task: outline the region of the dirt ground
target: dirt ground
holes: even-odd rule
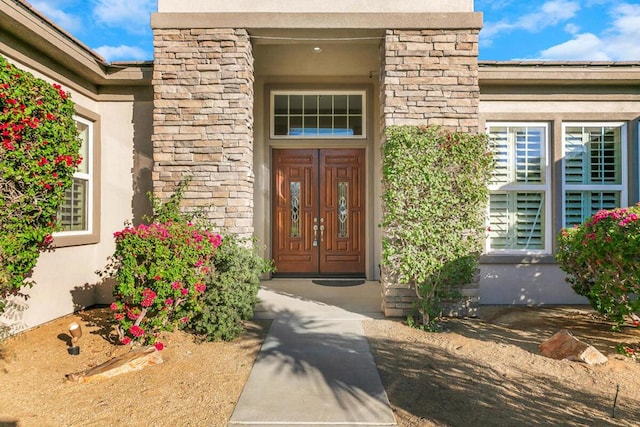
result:
[[[541,308],[488,308],[482,308],[481,319],[462,319],[445,322],[445,333],[421,333],[398,322],[385,320],[365,322],[365,329],[380,373],[399,426],[524,426],[533,425],[556,426],[640,426],[640,364],[615,352],[617,342],[640,342],[640,329],[629,327],[617,334],[590,309],[569,307]],[[560,329],[567,329],[577,338],[593,346],[610,359],[605,365],[591,366],[579,362],[553,360],[539,355],[538,346]]]
[[[630,327],[617,334],[589,309],[566,307],[544,308],[486,308],[479,319],[459,319],[446,321],[444,333],[427,333],[408,327],[400,320],[367,320],[363,324],[399,426],[435,426],[610,425],[631,426],[640,424],[640,364],[616,354],[615,345],[619,342],[640,342],[640,329]],[[163,337],[165,348],[162,353],[164,363],[95,383],[79,384],[65,381],[65,375],[95,366],[123,353],[127,348],[113,344],[114,336],[105,319],[107,309],[92,309],[59,319],[0,343],[0,426],[226,426],[268,328],[268,322],[248,322],[245,335],[230,343],[196,343],[191,336],[177,331]],[[603,366],[588,366],[582,363],[549,359],[538,355],[538,345],[560,329],[568,329],[578,338],[594,346],[610,359]],[[80,355],[72,356],[67,353],[68,326],[73,320],[81,323],[84,333],[80,341]]]
[[[80,312],[54,321],[11,338],[0,344],[0,426],[38,427],[93,426],[225,426],[239,397],[268,328],[268,323],[247,322],[247,331],[241,338],[229,343],[220,342],[199,344],[189,335],[182,332],[170,333],[162,337],[165,347],[162,353],[163,363],[102,381],[80,384],[65,381],[65,374],[78,372],[98,365],[126,352],[128,347],[114,344],[115,335],[106,318],[111,314],[108,307]],[[72,321],[80,322],[84,335],[79,339],[80,355],[72,356],[67,353],[68,327]]]

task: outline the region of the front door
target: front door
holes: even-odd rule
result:
[[[274,199],[273,204],[273,256],[276,266],[276,273],[304,275],[337,275],[364,276],[365,270],[365,154],[364,149],[294,149],[290,150],[273,150]]]

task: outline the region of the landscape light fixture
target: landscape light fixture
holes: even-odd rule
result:
[[[80,349],[78,345],[78,341],[82,335],[82,330],[79,324],[74,322],[69,325],[69,332],[71,335],[71,345],[68,350],[69,354],[73,355],[77,355],[80,353]]]
[[[322,52],[322,48],[320,46],[316,46],[312,48],[312,51],[315,53],[320,53]]]

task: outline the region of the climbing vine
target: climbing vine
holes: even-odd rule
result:
[[[439,126],[395,126],[387,129],[383,153],[383,220],[381,225],[383,233],[382,267],[399,282],[414,286],[419,298],[418,309],[423,317],[423,324],[431,325],[439,315],[439,304],[442,299],[449,297],[452,286],[470,282],[476,269],[484,238],[488,185],[494,161],[489,150],[486,136],[449,132]]]

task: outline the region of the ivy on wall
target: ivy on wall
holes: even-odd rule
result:
[[[486,135],[453,133],[437,126],[393,126],[386,129],[386,141],[382,148],[383,196],[383,219],[381,225],[383,232],[382,264],[384,281],[414,286],[418,296],[418,309],[426,326],[432,324],[437,317],[439,300],[451,296],[450,290],[454,286],[471,282],[478,263],[485,235],[488,186],[494,164]]]

